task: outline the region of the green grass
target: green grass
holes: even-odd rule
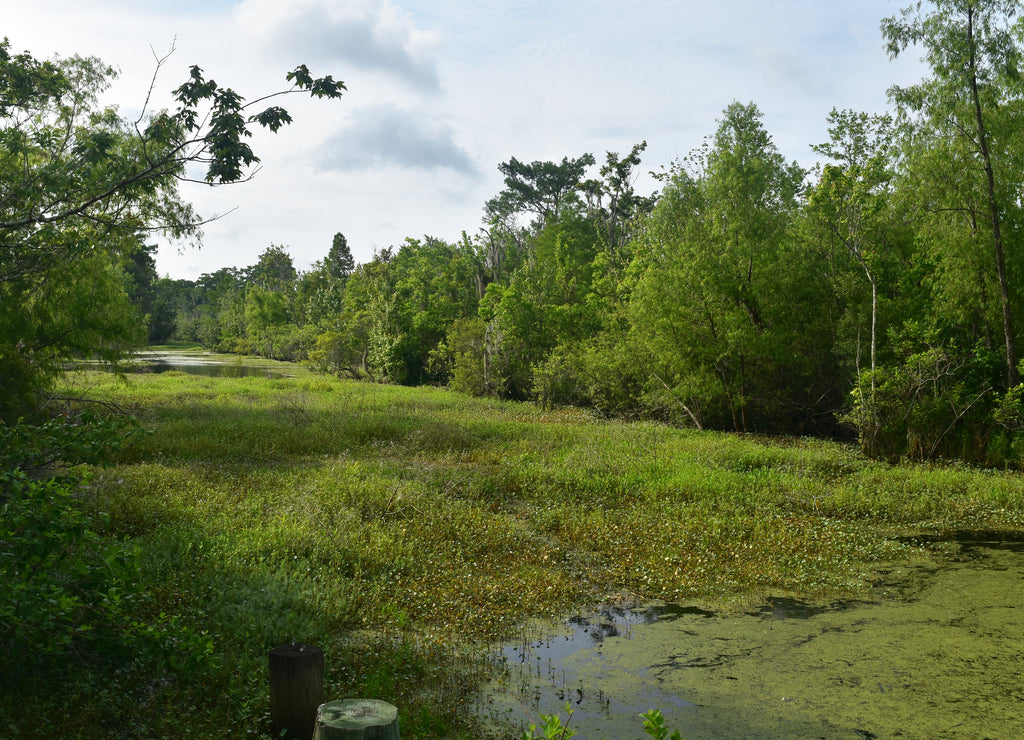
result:
[[[855,594],[869,583],[876,563],[933,556],[896,538],[927,530],[1017,528],[1024,522],[1024,483],[1018,475],[956,467],[892,466],[864,460],[849,446],[808,439],[771,440],[599,420],[580,410],[546,411],[527,405],[473,399],[441,390],[388,387],[319,377],[216,379],[174,373],[132,376],[127,383],[100,372],[76,374],[74,391],[131,409],[148,432],[109,468],[96,471],[90,490],[95,509],[108,515],[105,536],[130,539],[141,551],[146,620],[172,625],[182,643],[157,667],[130,664],[100,689],[87,690],[70,678],[73,707],[59,728],[68,737],[128,736],[144,726],[152,737],[258,737],[267,727],[266,651],[290,639],[314,643],[326,650],[328,698],[366,695],[399,705],[404,738],[484,736],[465,710],[478,680],[489,672],[488,649],[531,617],[555,616],[613,598],[716,602],[783,592],[810,598]],[[20,697],[12,724],[28,734],[47,699]]]

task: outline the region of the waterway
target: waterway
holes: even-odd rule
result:
[[[610,608],[568,621],[552,636],[505,646],[502,652],[506,675],[490,687],[484,710],[492,719],[521,727],[538,722],[538,716],[573,709],[570,724],[579,740],[643,738],[640,713],[657,707],[685,739],[785,739],[950,738],[1009,740],[1024,737],[1024,542],[1018,534],[961,533],[943,544],[948,556],[938,561],[896,565],[879,570],[873,590],[863,600],[814,603],[771,597],[737,610],[657,605],[642,609]]]
[[[209,377],[256,377],[279,378],[288,376],[290,367],[288,363],[275,362],[258,358],[214,354],[204,351],[161,351],[142,351],[135,355],[128,368],[133,372],[142,372],[157,373],[176,371]]]

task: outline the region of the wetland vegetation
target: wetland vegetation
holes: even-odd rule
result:
[[[96,634],[75,636],[65,650],[16,656],[32,670],[5,684],[0,704],[9,731],[32,737],[45,728],[66,736],[105,737],[145,731],[151,736],[257,736],[267,730],[266,651],[280,643],[299,639],[325,648],[327,695],[380,697],[400,706],[403,737],[486,737],[472,706],[481,683],[495,674],[494,650],[532,618],[564,616],[603,603],[651,600],[725,607],[770,595],[833,599],[867,594],[882,564],[944,558],[924,535],[954,529],[1014,529],[1024,524],[1024,482],[1018,474],[950,465],[892,465],[866,459],[853,446],[812,439],[766,438],[601,420],[588,412],[469,397],[440,389],[385,386],[313,375],[300,371],[293,377],[211,378],[176,372],[120,377],[91,370],[72,374],[68,393],[130,410],[140,427],[110,466],[79,468],[76,500],[100,526],[93,547],[107,547],[108,569],[125,568],[105,584],[103,610],[82,608],[75,617]],[[118,562],[114,551],[135,554]]]
[[[893,115],[833,110],[813,168],[784,160],[755,103],[731,102],[705,143],[654,175],[661,192],[635,192],[645,141],[619,153],[499,163],[504,183],[459,241],[411,237],[358,264],[341,231],[308,271],[297,270],[285,245],[269,245],[253,266],[228,267],[192,280],[158,277],[153,234],[192,244],[205,222],[178,190],[198,175],[214,186],[246,181],[260,161],[248,143],[257,129],[277,131],[292,119],[287,109],[262,102],[291,93],[338,99],[346,85],[295,67],[284,89],[247,98],[192,68],[166,111],[141,109],[135,122],[101,101],[116,73],[99,60],[72,55],[43,61],[0,40],[0,735],[18,737],[258,737],[268,733],[265,653],[290,639],[317,644],[327,653],[327,693],[387,699],[399,706],[406,739],[508,736],[477,710],[481,686],[503,670],[498,646],[534,622],[607,605],[658,603],[721,611],[766,599],[864,599],[892,564],[931,566],[957,554],[942,542],[945,531],[1019,531],[1024,523],[1024,363],[1020,362],[1024,204],[1022,20],[1008,0],[932,0],[881,21],[881,37],[891,57],[923,52],[926,79],[889,90]],[[171,340],[268,360],[254,377],[241,359],[226,378],[175,371],[125,374],[124,363],[139,347]],[[96,361],[123,374],[69,366]],[[662,716],[646,717],[660,735]]]

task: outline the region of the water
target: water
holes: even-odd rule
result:
[[[237,378],[244,377],[257,377],[278,378],[287,377],[280,363],[273,363],[248,358],[219,356],[206,353],[151,351],[138,353],[132,363],[130,371],[137,372],[161,373],[174,370],[200,376]]]
[[[580,740],[644,738],[638,714],[656,707],[687,740],[746,738],[1018,738],[1024,736],[1024,543],[1021,538],[962,532],[959,540],[948,544],[954,557],[943,564],[900,565],[881,572],[871,599],[818,604],[777,597],[738,613],[666,606],[640,610],[614,608],[570,621],[559,636],[508,646],[502,651],[508,670],[504,679],[491,687],[486,711],[490,717],[520,725],[538,722],[538,713],[558,713],[570,701],[574,711],[571,724]]]

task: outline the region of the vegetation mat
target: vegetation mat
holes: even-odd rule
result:
[[[916,542],[906,536],[953,529],[1013,529],[1024,523],[1024,482],[1019,475],[955,465],[893,465],[865,459],[850,445],[812,439],[758,438],[598,419],[588,412],[478,399],[438,389],[392,387],[304,374],[278,378],[205,378],[178,372],[120,377],[85,370],[71,375],[69,392],[129,410],[142,429],[108,467],[88,469],[79,493],[101,542],[117,545],[130,563],[108,603],[125,631],[119,655],[102,657],[71,649],[59,663],[36,663],[2,687],[0,735],[75,737],[257,737],[269,733],[266,657],[269,649],[292,640],[316,644],[326,652],[326,698],[382,698],[400,707],[403,738],[500,736],[502,729],[480,727],[472,706],[480,682],[496,671],[494,645],[513,637],[530,618],[563,616],[604,602],[657,600],[718,606],[767,595],[831,598],[865,592],[881,563],[943,557],[926,537]]]

